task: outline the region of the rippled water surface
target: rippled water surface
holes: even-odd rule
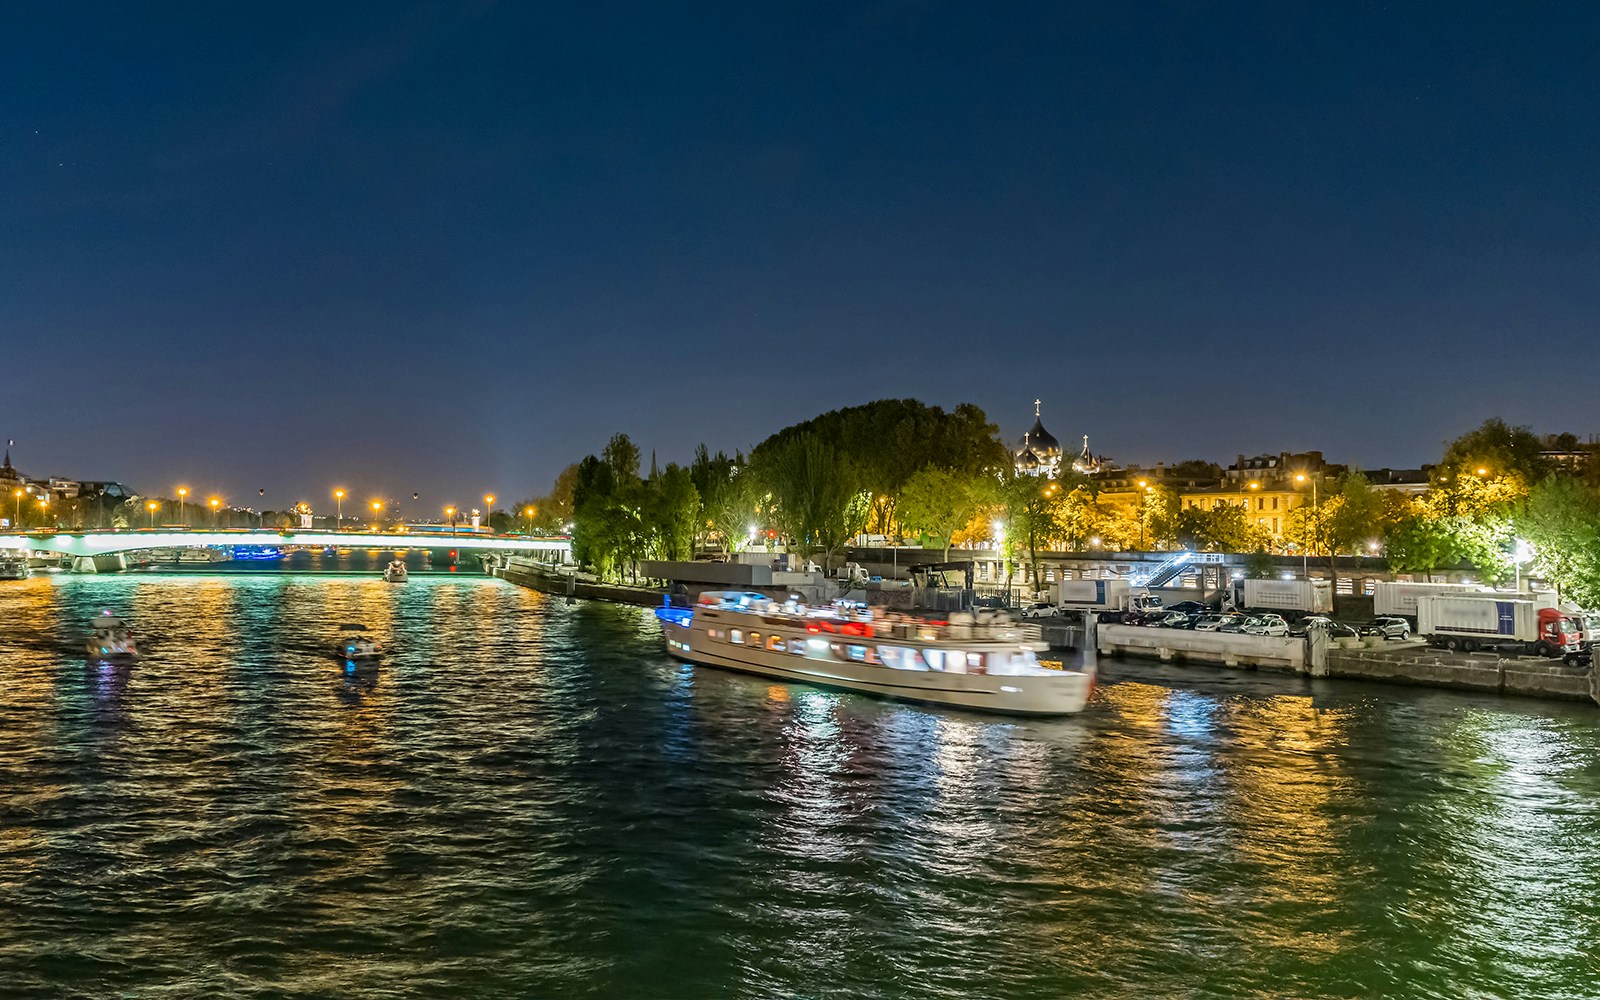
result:
[[[191,575],[38,578],[0,585],[0,995],[161,997],[254,996],[1597,997],[1600,987],[1600,714],[1594,708],[1113,664],[1091,710],[1067,721],[1002,721],[680,667],[667,659],[648,611],[556,600],[481,578],[417,578],[401,587],[361,578]],[[150,655],[135,667],[98,666],[79,654],[87,618],[104,607],[130,616]],[[366,622],[394,651],[378,670],[350,672],[325,652],[342,621]]]

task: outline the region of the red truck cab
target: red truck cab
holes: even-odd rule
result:
[[[1544,646],[1549,650],[1545,655],[1560,656],[1581,651],[1584,647],[1585,633],[1574,617],[1556,608],[1543,608],[1538,611],[1539,639],[1535,647]]]

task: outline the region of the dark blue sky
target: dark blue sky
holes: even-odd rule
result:
[[[1431,460],[1446,439],[1494,414],[1544,430],[1600,431],[1592,372],[1599,307],[1600,15],[1592,5],[1174,4],[1170,6],[730,5],[672,12],[657,4],[579,12],[532,4],[384,5],[43,5],[7,12],[0,48],[0,340],[4,425],[23,470],[221,491],[243,502],[323,498],[332,486],[460,503],[487,489],[511,498],[543,490],[556,471],[622,429],[664,460],[685,460],[698,440],[731,450],[822,410],[891,395],[978,403],[1016,437],[1043,396],[1048,426],[1065,441],[1085,432],[1113,458],[1146,462],[1306,448],[1369,467]]]

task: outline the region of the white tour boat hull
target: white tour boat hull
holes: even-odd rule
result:
[[[879,665],[800,655],[790,652],[710,641],[704,630],[663,620],[669,655],[687,662],[784,680],[857,691],[900,700],[909,700],[998,713],[1034,715],[1064,715],[1082,712],[1092,691],[1092,680],[1088,674],[1072,671],[1051,672],[1047,675],[1016,675],[892,669]],[[785,645],[801,636],[784,634]]]

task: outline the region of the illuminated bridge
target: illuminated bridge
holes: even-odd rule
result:
[[[424,549],[527,556],[547,562],[564,563],[570,561],[571,541],[566,538],[541,538],[522,535],[493,535],[480,532],[374,532],[265,529],[189,530],[158,529],[105,531],[0,533],[0,549],[21,549],[82,559],[91,559],[144,550],[224,546],[257,546],[325,548],[330,547],[393,550]]]

